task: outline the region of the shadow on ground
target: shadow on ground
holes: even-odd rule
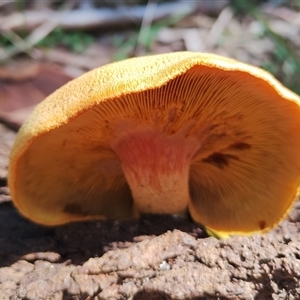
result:
[[[134,300],[179,300],[179,297],[178,299],[174,298],[169,295],[165,293],[160,291],[150,290],[144,290],[139,292],[131,299]],[[187,299],[192,300],[205,300],[209,299],[214,300],[224,300],[231,299],[233,298],[222,297],[206,293],[205,295],[197,297],[198,296],[189,298]]]
[[[167,216],[145,216],[138,220],[122,222],[115,221],[75,223],[51,228],[36,225],[23,218],[9,202],[0,203],[0,267],[11,266],[11,271],[7,270],[1,274],[12,280],[16,275],[21,277],[12,283],[16,287],[11,291],[5,288],[6,277],[2,278],[3,290],[9,296],[17,293],[26,295],[40,288],[39,292],[60,293],[63,300],[79,300],[97,296],[100,300],[103,293],[110,293],[110,287],[114,288],[118,299],[126,299],[127,295],[132,295],[131,300],[181,299],[178,294],[192,295],[187,298],[192,300],[211,299],[250,299],[274,299],[274,295],[281,299],[288,299],[299,294],[300,275],[299,270],[300,257],[297,245],[298,223],[286,222],[276,230],[267,235],[250,238],[234,238],[222,242],[214,239],[201,239],[207,237],[198,225],[186,219]],[[134,257],[150,258],[146,255],[159,256],[165,249],[171,253],[161,258],[169,268],[165,270],[158,264],[153,267],[150,262],[148,268],[136,267]],[[112,264],[96,259],[89,264],[89,258],[99,257],[109,250],[121,249],[128,248],[127,253],[115,251],[105,259],[111,259]],[[149,253],[144,249],[129,246],[148,238]],[[158,236],[176,228],[180,230],[167,234],[171,239],[162,241],[160,237],[150,240],[149,236],[154,235]],[[123,254],[125,259],[132,259],[133,267],[117,269],[122,260]],[[293,221],[299,214],[299,201],[291,217]],[[32,268],[24,277],[19,270],[23,268]],[[285,232],[292,234],[282,239],[275,237]],[[47,274],[51,264],[55,275]],[[62,278],[69,278],[68,285],[63,284]],[[198,238],[197,240],[179,231],[186,232]],[[211,293],[207,293],[211,284],[213,279],[213,289]],[[93,279],[99,280],[94,291]],[[22,263],[22,259],[36,264]],[[12,263],[19,262],[15,268]],[[122,281],[117,281],[121,275]],[[105,270],[105,266],[111,269]]]
[[[129,299],[134,300],[182,300],[182,298],[175,298],[168,294],[161,291],[153,290],[142,290]],[[189,297],[188,300],[223,300],[232,299],[232,297],[222,297],[210,294],[205,294],[205,295],[197,297]],[[74,300],[74,295],[70,294],[66,291],[63,295],[63,300]],[[89,299],[87,295],[82,295],[82,298],[79,300]],[[105,299],[98,296],[97,300],[105,300]],[[266,299],[268,298],[263,298]]]
[[[159,235],[173,229],[179,229],[184,232],[190,233],[199,238],[207,235],[202,231],[198,225],[187,219],[183,218],[174,218],[171,216],[145,216],[138,220],[133,220],[120,222],[112,220],[105,221],[73,223],[57,227],[46,227],[37,225],[23,218],[17,211],[10,202],[0,203],[0,267],[8,266],[17,261],[24,256],[26,260],[33,261],[41,258],[37,253],[44,252],[52,252],[59,253],[60,257],[57,261],[57,254],[52,262],[61,262],[71,260],[72,264],[80,265],[92,257],[99,257],[109,250],[117,248],[126,248],[134,242],[140,241],[140,236],[149,235]]]

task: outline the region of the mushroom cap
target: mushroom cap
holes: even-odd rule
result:
[[[223,236],[229,234],[246,234],[263,231],[272,228],[287,214],[297,195],[300,181],[300,134],[300,100],[298,96],[284,87],[268,73],[258,68],[230,59],[210,54],[186,52],[171,53],[129,59],[104,66],[91,71],[72,81],[56,91],[39,104],[20,129],[11,152],[8,179],[11,195],[15,205],[24,216],[40,224],[56,225],[74,221],[107,218],[127,218],[136,217],[141,213],[182,213],[188,209],[193,219]]]

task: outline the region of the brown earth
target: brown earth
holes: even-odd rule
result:
[[[57,300],[78,299],[233,299],[300,299],[300,202],[297,202],[289,218],[278,227],[267,234],[248,237],[235,237],[225,240],[218,240],[212,237],[207,237],[200,227],[189,220],[167,216],[146,216],[139,220],[124,222],[113,221],[80,223],[51,228],[36,225],[22,218],[10,202],[6,181],[9,150],[15,135],[13,131],[0,124],[0,300],[28,299],[53,299]]]

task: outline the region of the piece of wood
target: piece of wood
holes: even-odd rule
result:
[[[26,29],[30,31],[44,23],[50,20],[55,20],[58,26],[64,29],[80,29],[103,28],[131,25],[134,24],[140,24],[144,17],[146,6],[126,6],[114,8],[101,8],[97,9],[93,8],[80,9],[76,9],[68,11],[55,11],[51,10],[37,11],[27,11],[12,14],[6,17],[2,16],[0,19],[0,32],[4,32],[9,30],[14,31]],[[167,3],[158,3],[156,11],[153,20],[154,22],[167,17],[180,14],[187,15],[197,11],[208,13],[219,13],[228,4],[228,0],[220,1],[215,1],[199,0],[197,1],[178,1]]]

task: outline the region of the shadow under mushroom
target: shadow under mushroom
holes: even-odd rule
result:
[[[198,225],[187,218],[175,218],[169,215],[146,215],[137,220],[123,221],[108,220],[106,221],[92,221],[73,223],[55,227],[47,227],[35,224],[27,220],[20,215],[9,201],[0,205],[0,267],[9,266],[20,259],[24,259],[33,262],[38,259],[42,259],[54,262],[62,262],[69,261],[73,264],[80,265],[92,257],[100,257],[107,251],[118,248],[126,248],[142,239],[142,236],[160,235],[170,230],[178,229],[191,234],[196,237],[201,238],[207,237],[206,233]]]

